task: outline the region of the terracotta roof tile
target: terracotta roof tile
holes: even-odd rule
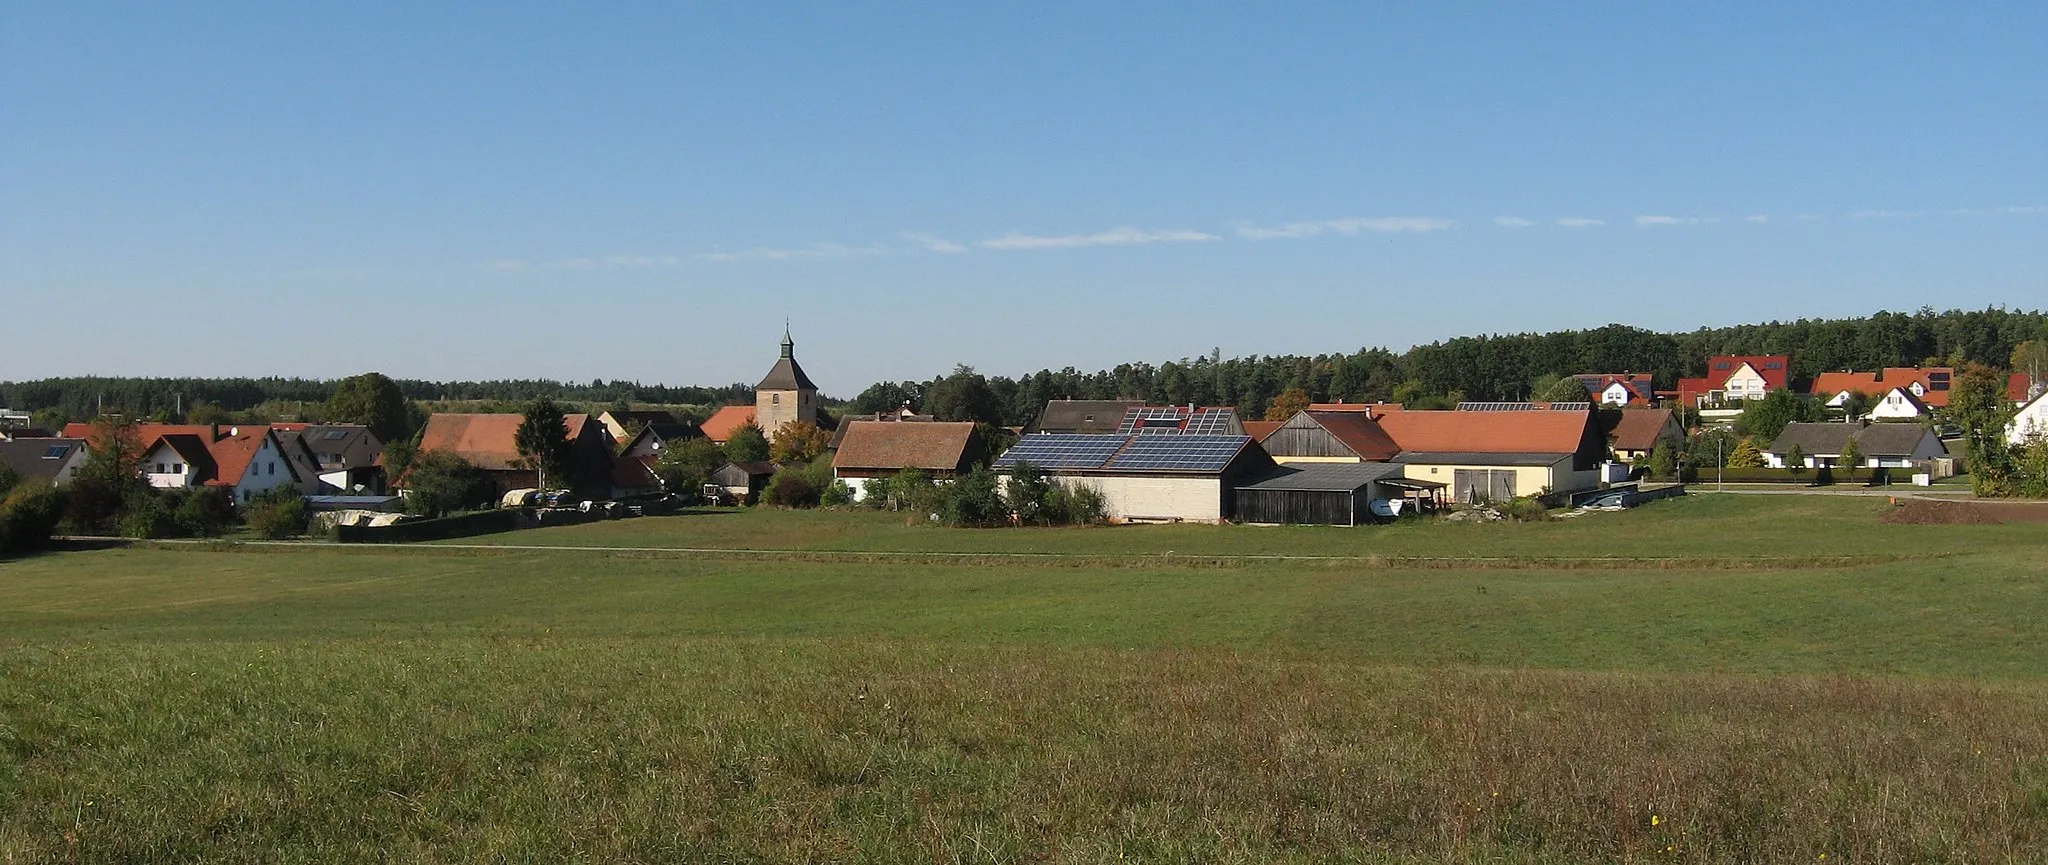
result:
[[[834,469],[879,469],[894,470],[914,468],[930,471],[952,471],[961,469],[976,456],[979,440],[974,424],[963,422],[933,422],[913,423],[857,421],[852,423],[833,460]]]
[[[725,406],[720,408],[699,426],[704,434],[714,442],[723,444],[740,428],[755,421],[755,406]]]
[[[516,433],[524,417],[519,414],[471,414],[443,413],[430,416],[418,447],[418,452],[445,451],[454,453],[479,468],[489,470],[515,469],[521,459],[515,441]],[[569,440],[580,438],[583,427],[590,420],[588,414],[577,413],[564,415]]]
[[[1320,411],[1310,410],[1308,415],[1362,460],[1379,461],[1390,459],[1402,449],[1391,437],[1382,425],[1362,412],[1350,411]]]
[[[1610,441],[1616,450],[1650,451],[1656,444],[1658,439],[1673,422],[1673,412],[1667,409],[1629,409],[1622,412],[1621,417],[1610,434]]]
[[[1393,412],[1377,419],[1381,428],[1403,451],[1477,453],[1577,453],[1592,417],[1589,411],[1547,410],[1504,412],[1414,411]]]
[[[1257,421],[1247,420],[1242,422],[1246,434],[1259,441],[1263,441],[1275,431],[1284,425],[1284,421]]]

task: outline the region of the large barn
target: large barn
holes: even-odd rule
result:
[[[1456,501],[1471,502],[1595,488],[1599,481],[1598,467],[1606,455],[1607,443],[1588,410],[1535,409],[1506,411],[1392,411],[1377,421],[1402,451],[1392,460],[1405,466],[1407,478],[1450,484]]]
[[[1127,435],[1071,434],[1026,435],[994,462],[995,471],[1008,475],[1019,462],[1028,462],[1056,482],[1070,487],[1089,486],[1102,494],[1108,515],[1114,520],[1218,522],[1232,517],[1237,486],[1246,479],[1271,472],[1277,464],[1247,435],[1157,434]]]
[[[1354,462],[1283,465],[1271,475],[1237,486],[1235,520],[1246,523],[1336,525],[1353,526],[1436,507],[1444,484],[1403,478],[1403,466],[1389,463]]]

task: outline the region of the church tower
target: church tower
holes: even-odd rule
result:
[[[786,326],[779,359],[756,388],[755,421],[771,441],[783,424],[799,420],[817,424],[819,406],[817,388],[793,357],[793,341]]]

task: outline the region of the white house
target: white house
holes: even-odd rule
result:
[[[1878,421],[1915,420],[1928,416],[1929,410],[1926,404],[1914,390],[1920,387],[1917,382],[1908,387],[1892,387],[1875,400],[1865,418]]]
[[[2036,436],[2048,436],[2048,392],[2044,392],[2022,406],[2008,427],[2007,434],[2008,442],[2012,445],[2017,446],[2027,442],[2029,438]]]
[[[1915,423],[1790,423],[1763,456],[1771,468],[1788,467],[1787,455],[1796,444],[1802,455],[1803,468],[1840,467],[1842,453],[1848,440],[1855,438],[1861,457],[1859,467],[1880,468],[1908,468],[1928,460],[1949,456],[1949,452],[1933,430]]]
[[[246,504],[264,492],[283,486],[305,491],[306,485],[317,480],[306,476],[275,430],[261,425],[224,428],[199,426],[145,425],[137,429],[143,439],[142,475],[155,488],[174,489],[216,487],[229,489],[238,504]]]

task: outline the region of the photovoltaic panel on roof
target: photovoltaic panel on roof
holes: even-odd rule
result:
[[[1185,434],[1198,435],[1227,435],[1231,433],[1231,423],[1235,413],[1229,409],[1218,408],[1201,410],[1191,417],[1184,430]]]
[[[1101,467],[1129,440],[1123,436],[1079,434],[1025,435],[993,462],[995,468],[1009,468],[1021,460],[1043,469],[1080,469]]]
[[[1248,436],[1210,435],[1181,435],[1168,437],[1136,437],[1108,464],[1108,468],[1129,471],[1161,471],[1216,472],[1225,468],[1250,440]]]
[[[1476,401],[1462,401],[1457,404],[1456,411],[1524,411],[1533,410],[1534,406],[1528,402],[1498,402]]]
[[[1180,407],[1150,407],[1141,406],[1128,409],[1118,428],[1118,435],[1179,433],[1186,419],[1186,410]]]

